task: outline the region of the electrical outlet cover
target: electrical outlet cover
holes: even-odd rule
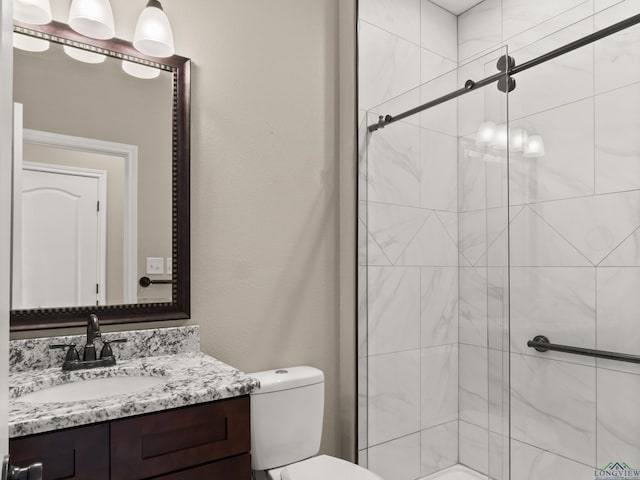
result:
[[[146,257],[146,274],[164,274],[164,258],[160,257]]]

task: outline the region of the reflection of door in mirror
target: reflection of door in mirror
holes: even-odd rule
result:
[[[23,162],[21,177],[21,209],[15,212],[14,229],[20,230],[21,244],[14,257],[14,273],[13,304],[17,308],[47,308],[74,305],[104,304],[106,290],[105,279],[106,251],[106,205],[107,171],[73,167],[64,167],[42,163]]]
[[[143,288],[138,285],[139,278],[151,273],[152,280],[171,280],[172,274],[167,271],[147,272],[146,259],[158,257],[165,260],[173,255],[173,83],[174,75],[163,69],[157,78],[150,80],[135,78],[123,72],[121,58],[109,57],[101,64],[86,64],[68,56],[60,44],[52,43],[46,52],[30,52],[14,49],[14,100],[24,104],[25,161],[49,162],[50,154],[31,157],[26,154],[44,148],[67,152],[57,164],[107,170],[109,185],[107,193],[106,290],[104,305],[114,305],[171,302],[173,293],[171,284]],[[109,154],[111,161],[99,164],[84,153]],[[69,144],[53,141],[57,136],[79,141]],[[130,169],[129,158],[135,158],[135,169]],[[117,179],[122,177],[124,168],[124,188]],[[27,132],[33,132],[35,137],[30,140]],[[120,188],[120,194],[114,195],[115,188]],[[63,307],[83,306],[73,303]],[[112,170],[118,164],[119,174]],[[109,144],[117,148],[109,150]]]
[[[128,145],[24,129],[23,161],[16,160],[15,176],[16,190],[25,191],[23,197],[14,197],[14,281],[13,308],[18,309],[63,306],[113,305],[137,302],[137,147]],[[102,185],[100,207],[87,192],[66,192],[72,177],[89,177],[102,171],[109,180]],[[44,180],[38,171],[37,181],[49,184],[38,195],[34,195],[36,185],[27,186],[26,182],[33,173],[29,164],[35,162],[41,169],[60,173],[62,185],[51,186],[51,174]],[[103,220],[99,227],[98,257],[91,256],[95,248],[86,243],[93,228],[89,226],[96,216],[102,216]],[[89,272],[88,266],[92,261],[98,277],[96,281]],[[67,201],[51,201],[54,191]],[[45,205],[38,205],[33,201],[37,198],[43,199]],[[80,208],[81,199],[86,199],[87,208]],[[86,211],[87,218],[77,217],[80,211]],[[54,204],[62,208],[58,211],[52,211]],[[75,178],[73,189],[80,180]],[[22,216],[22,226],[17,225]]]

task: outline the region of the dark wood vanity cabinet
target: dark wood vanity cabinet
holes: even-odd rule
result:
[[[44,480],[76,479],[81,480],[137,480],[146,479],[179,480],[196,479],[219,480],[247,480],[251,479],[249,396],[236,398],[116,420],[99,424],[79,427],[10,440],[10,451],[12,463],[17,466],[25,466],[37,461],[44,462]]]
[[[73,428],[9,440],[9,447],[12,465],[26,467],[35,462],[43,462],[43,479],[50,480],[66,479],[81,480],[86,479],[109,480],[109,423],[104,423],[95,425]]]

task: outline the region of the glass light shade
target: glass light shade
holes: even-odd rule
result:
[[[103,63],[106,59],[105,55],[76,48],[65,45],[63,47],[64,52],[70,57],[76,60],[86,63],[92,64],[96,64]]]
[[[73,0],[71,4],[69,15],[69,24],[72,29],[81,34],[91,38],[106,40],[114,37],[115,33],[113,14],[109,0]]]
[[[509,138],[509,133],[508,128],[506,124],[501,124],[496,127],[495,134],[490,144],[494,148],[498,150],[505,150],[508,148]]]
[[[48,50],[50,45],[49,41],[32,37],[26,35],[22,35],[14,32],[13,35],[13,46],[21,50],[32,52],[43,52]]]
[[[158,77],[160,73],[159,69],[124,60],[122,62],[122,69],[128,74],[135,77],[143,79],[152,79]]]
[[[516,128],[511,130],[509,140],[511,150],[520,152],[524,150],[527,144],[528,140],[528,135],[527,131],[521,128]]]
[[[491,143],[496,133],[496,127],[495,123],[490,121],[482,122],[478,130],[476,136],[476,145],[482,146],[483,145],[487,145]]]
[[[528,139],[523,155],[530,158],[533,157],[541,157],[545,155],[545,146],[542,137],[539,135],[531,135]]]
[[[52,18],[51,8],[49,0],[14,0],[14,11],[13,16],[15,20],[29,24],[42,25],[51,22]]]
[[[175,53],[172,29],[166,15],[163,11],[160,4],[157,0],[150,0],[146,7],[139,16],[135,30],[133,43],[135,48],[142,53],[150,56],[162,58],[169,57]]]

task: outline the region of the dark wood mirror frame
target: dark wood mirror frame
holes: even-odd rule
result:
[[[190,59],[176,55],[161,59],[147,56],[137,51],[130,42],[121,39],[97,40],[80,35],[65,24],[54,21],[48,24],[36,26],[15,22],[13,31],[53,42],[85,49],[112,57],[158,68],[173,73],[173,87],[172,198],[172,253],[173,257],[172,290],[172,302],[153,303],[15,310],[11,310],[11,331],[18,331],[48,328],[57,328],[86,325],[88,315],[94,313],[99,316],[102,325],[165,320],[188,319],[190,315]]]

